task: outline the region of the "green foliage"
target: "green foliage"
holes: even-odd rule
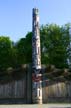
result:
[[[54,65],[59,68],[65,68],[69,66],[67,65],[69,65],[67,60],[69,59],[70,63],[71,61],[71,45],[70,45],[71,43],[69,31],[71,25],[70,24],[70,23],[66,24],[64,26],[60,26],[55,24],[51,24],[43,25],[40,27],[40,31],[41,47],[41,54],[42,64],[50,64]],[[24,64],[31,63],[32,61],[32,32],[31,32],[27,33],[27,34],[25,38],[21,38],[18,42],[15,43],[10,40],[9,37],[7,37],[1,36],[0,39],[0,70],[6,69],[8,67],[15,67],[19,65]]]
[[[43,26],[41,26],[40,30],[41,46],[41,52],[42,64],[52,64],[59,68],[61,68],[68,67],[68,63],[67,60],[69,57],[70,47],[69,49],[70,45],[70,37],[69,32],[70,24],[66,24],[63,26],[61,26],[61,27],[55,24],[48,24]],[[32,34],[31,32],[27,34],[25,38],[20,39],[18,43],[17,41],[18,58],[18,60],[20,64],[23,63],[28,63],[32,62]]]
[[[0,70],[3,69],[8,68],[6,67],[11,66],[11,60],[10,62],[11,57],[12,47],[12,43],[10,39],[8,38],[10,37],[5,37],[1,36],[0,39]]]
[[[53,64],[57,67],[60,68],[68,67],[68,63],[67,60],[69,56],[68,53],[69,53],[68,50],[70,43],[69,28],[70,27],[66,25],[63,27],[61,27],[55,24],[49,24],[51,25],[46,25],[41,27],[41,41],[42,55],[42,63]]]
[[[18,62],[19,64],[23,64],[32,62],[32,33],[31,32],[27,34],[25,38],[21,38],[17,43],[16,45],[17,51],[17,56]]]

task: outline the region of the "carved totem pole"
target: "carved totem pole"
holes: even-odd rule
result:
[[[38,9],[34,8],[33,11],[33,22],[32,27],[33,25],[32,30],[33,28],[32,33],[33,31],[32,40],[32,71],[33,69],[32,76],[32,97],[33,103],[41,103],[42,105],[42,83],[41,79],[42,81],[41,76],[41,58],[40,43],[40,38],[39,23],[39,14]]]

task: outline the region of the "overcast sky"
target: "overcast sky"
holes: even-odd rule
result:
[[[66,23],[71,22],[71,0],[0,0],[0,36],[2,35],[9,36],[11,40],[16,41],[20,39],[22,37],[26,36],[27,32],[32,31],[32,8],[36,7],[37,8],[39,9],[40,21],[40,25],[50,23],[55,23],[60,25],[64,25]]]

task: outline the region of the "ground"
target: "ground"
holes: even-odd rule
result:
[[[15,104],[17,105],[0,105],[0,108],[71,108],[71,104],[41,104],[43,105],[35,104],[33,105],[29,104],[31,105],[27,104],[25,105],[21,104],[23,105],[19,105]]]

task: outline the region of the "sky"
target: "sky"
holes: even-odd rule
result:
[[[39,9],[40,25],[40,27],[43,23],[44,25],[50,23],[48,24],[55,23],[59,25],[63,25],[69,22],[71,22],[71,0],[0,0],[0,36],[9,36],[11,40],[15,42],[19,40],[20,38],[25,37],[28,32],[32,31],[32,10],[33,8],[37,8]]]

